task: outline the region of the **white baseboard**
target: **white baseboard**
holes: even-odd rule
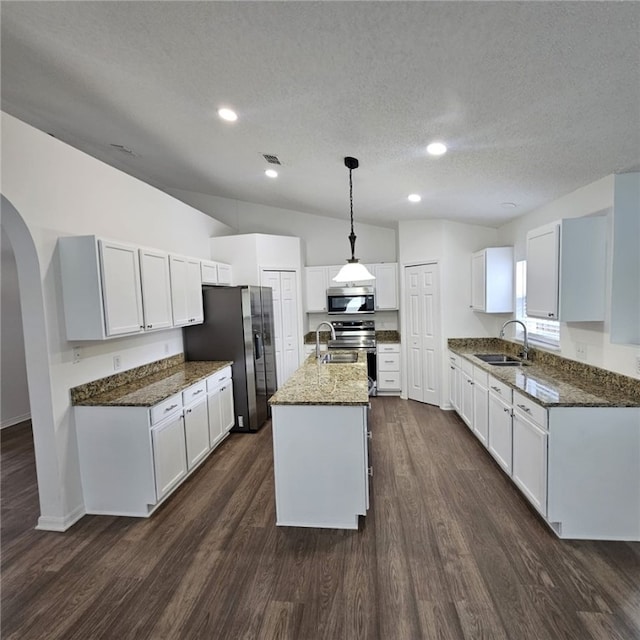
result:
[[[0,422],[0,429],[2,429],[18,424],[31,418],[30,412],[29,412],[22,415],[9,418],[5,419],[4,421]]]
[[[45,516],[40,516],[37,524],[35,528],[39,530],[62,532],[66,531],[82,517],[86,514],[84,505],[80,505],[69,514],[63,517]]]

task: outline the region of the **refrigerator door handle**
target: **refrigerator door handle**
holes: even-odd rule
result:
[[[262,335],[259,333],[255,333],[254,336],[255,356],[256,360],[262,359],[264,349]]]

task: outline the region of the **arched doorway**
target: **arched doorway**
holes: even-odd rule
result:
[[[23,325],[27,379],[30,400],[40,508],[40,515],[36,528],[61,531],[66,528],[61,477],[58,458],[51,388],[48,341],[46,330],[42,282],[38,256],[32,236],[22,217],[13,205],[4,195],[0,195],[1,201],[1,212],[0,223],[14,251],[18,277]]]

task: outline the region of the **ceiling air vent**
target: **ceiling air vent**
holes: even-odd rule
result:
[[[282,164],[278,158],[277,156],[269,154],[262,154],[264,158],[268,163],[273,164],[280,165]]]

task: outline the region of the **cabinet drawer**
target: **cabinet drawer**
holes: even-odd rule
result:
[[[181,411],[183,406],[182,399],[182,394],[178,393],[168,398],[162,402],[150,408],[151,420],[151,424],[155,424],[166,418],[174,413],[177,413]]]
[[[215,389],[225,382],[231,380],[231,367],[225,367],[225,368],[209,377],[206,381],[207,385],[207,391],[211,391]]]
[[[378,356],[377,362],[377,366],[379,371],[400,371],[400,353],[385,353]]]
[[[474,367],[472,363],[464,358],[461,358],[461,362],[460,363],[462,371],[464,371],[469,377],[473,377],[473,373]]]
[[[450,351],[449,350],[448,355],[451,364],[455,366],[460,367],[461,359],[458,355]]]
[[[514,410],[520,411],[541,427],[545,429],[547,428],[547,410],[543,407],[517,391],[513,391],[513,402]]]
[[[473,371],[473,377],[474,381],[486,387],[488,386],[488,377],[489,377],[487,372],[479,368],[474,366]]]
[[[502,399],[505,403],[510,404],[512,403],[512,388],[505,383],[491,376],[488,376],[488,383],[489,391]]]
[[[383,344],[377,343],[377,353],[380,354],[396,353],[400,354],[400,344],[396,343],[387,343]]]
[[[183,405],[185,406],[205,396],[207,391],[207,386],[206,379],[200,382],[192,385],[182,392],[182,397]]]
[[[381,372],[379,376],[378,375],[377,386],[378,390],[400,390],[400,371],[390,371],[388,372]]]

